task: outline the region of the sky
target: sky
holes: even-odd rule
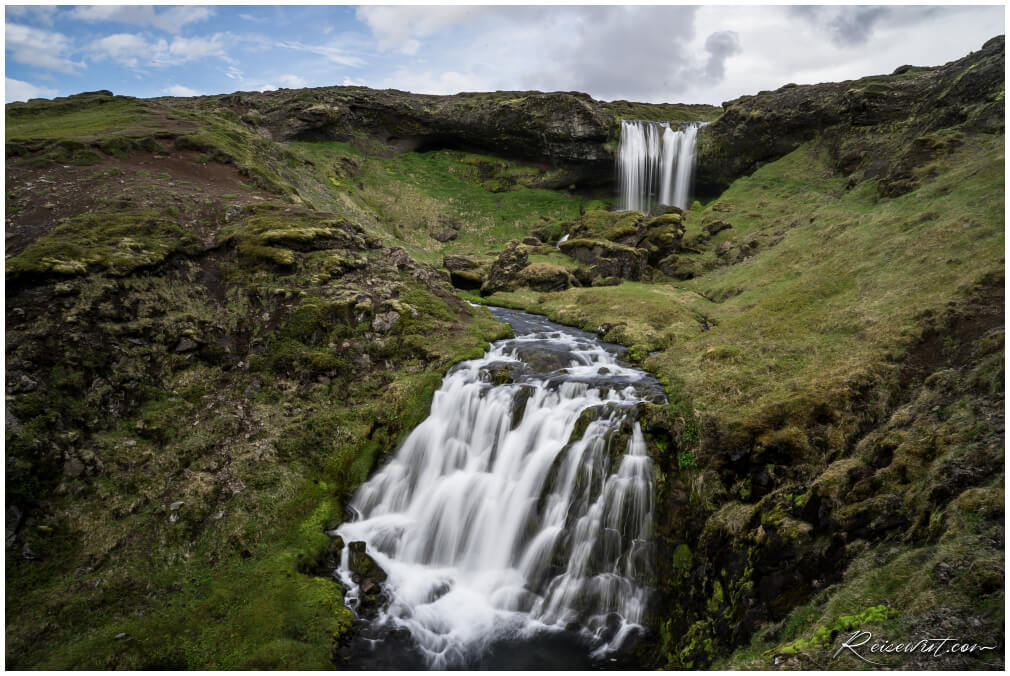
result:
[[[979,49],[987,39],[1006,32],[1003,4],[987,6],[717,6],[713,5],[469,6],[234,6],[191,5],[5,6],[6,101],[47,98],[100,89],[137,97],[176,96],[351,84],[435,94],[501,90],[584,91],[599,99],[713,104],[782,85],[837,81],[891,72],[900,65],[940,65]]]

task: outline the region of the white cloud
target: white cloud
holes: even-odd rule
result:
[[[7,5],[5,8],[7,17],[12,17],[21,18],[48,26],[52,26],[54,17],[59,9],[54,5],[37,5],[33,6],[21,5]]]
[[[276,46],[288,49],[307,52],[319,55],[324,57],[330,61],[339,65],[354,67],[358,67],[364,65],[364,60],[359,57],[349,53],[345,49],[334,44],[328,45],[311,45],[293,41],[276,43]]]
[[[12,23],[5,23],[5,46],[11,60],[44,69],[70,74],[76,74],[86,64],[72,61],[68,57],[72,50],[71,41],[64,34]]]
[[[53,89],[42,87],[26,82],[8,77],[5,77],[5,102],[20,101],[26,101],[32,98],[51,98],[57,96],[57,91]]]
[[[130,68],[137,68],[142,66],[165,67],[179,65],[210,57],[216,57],[231,63],[230,57],[226,54],[224,44],[226,36],[220,33],[204,37],[175,37],[170,42],[164,39],[149,41],[144,35],[127,33],[118,33],[95,40],[89,45],[88,50],[96,60],[108,59]]]
[[[279,88],[272,84],[265,84],[254,87],[255,90],[262,92],[275,91]]]
[[[163,89],[163,92],[171,96],[180,97],[187,97],[200,96],[201,92],[188,87],[176,84]]]
[[[295,74],[286,74],[279,77],[278,80],[283,87],[292,88],[303,88],[307,86],[307,83],[305,79]]]
[[[408,55],[414,55],[422,45],[422,40],[454,25],[469,23],[495,9],[490,7],[444,6],[435,7],[425,6],[363,6],[356,9],[356,18],[368,25],[377,40],[379,49],[383,51],[396,50]]]
[[[267,19],[262,17],[258,17],[247,13],[240,13],[239,16],[243,20],[255,23],[262,23],[267,21]]]
[[[187,6],[173,7],[159,12],[152,6],[133,5],[129,6],[98,5],[94,6],[80,6],[73,8],[70,12],[71,17],[82,21],[93,22],[110,21],[141,26],[150,26],[174,34],[187,24],[206,20],[214,15],[214,9],[206,6]]]
[[[119,33],[106,36],[90,43],[89,50],[97,60],[108,59],[132,68],[137,68],[142,59],[146,60],[150,58],[156,46],[150,44],[140,35],[124,33]],[[161,41],[163,50],[166,44]]]
[[[454,94],[465,91],[486,91],[493,88],[488,82],[477,75],[452,71],[438,72],[428,71],[415,71],[405,68],[400,68],[391,75],[383,80],[381,87],[399,89],[411,92],[429,94]],[[345,84],[349,83],[345,78]]]
[[[174,65],[213,56],[228,60],[223,44],[224,36],[219,33],[206,37],[195,37],[191,38],[179,37],[174,38],[168,48],[165,62],[169,64]]]

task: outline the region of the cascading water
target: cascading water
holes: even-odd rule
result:
[[[618,205],[618,210],[638,210],[648,214],[655,206],[670,205],[685,209],[689,208],[690,190],[694,167],[698,130],[704,123],[690,123],[681,125],[675,130],[669,123],[623,120],[617,157],[617,169],[620,194]]]
[[[434,668],[488,666],[484,657],[502,645],[515,646],[563,634],[578,642],[585,655],[606,656],[642,628],[652,580],[651,529],[654,489],[653,471],[634,412],[641,401],[665,402],[662,389],[652,376],[620,364],[614,353],[590,335],[514,311],[496,311],[496,316],[508,315],[518,337],[495,343],[483,358],[459,364],[447,375],[434,398],[429,417],[411,433],[393,459],[356,493],[350,505],[357,518],[336,529],[345,542],[364,541],[366,550],[389,576],[385,583],[388,606],[379,611],[371,626],[409,634],[426,666]],[[338,574],[347,588],[349,605],[354,609],[362,592],[350,571],[346,550]],[[513,657],[514,666],[539,666]]]

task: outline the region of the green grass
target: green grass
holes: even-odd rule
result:
[[[6,136],[7,140],[18,139],[53,138],[64,139],[101,136],[140,127],[149,119],[149,113],[145,104],[139,100],[118,98],[99,105],[88,105],[80,109],[67,111],[64,107],[50,105],[20,104],[15,108],[10,103],[6,108]]]
[[[192,253],[198,250],[199,242],[196,237],[173,222],[149,211],[129,211],[85,214],[57,227],[33,242],[20,255],[7,259],[6,274],[9,279],[32,273],[43,274],[82,275],[91,270],[101,269],[115,275],[125,275],[139,268],[158,264],[175,252],[184,251]]]
[[[999,139],[976,137],[945,160],[944,170],[917,190],[896,199],[879,199],[872,180],[846,192],[843,177],[833,177],[812,143],[738,181],[719,198],[686,220],[688,240],[707,222],[724,219],[734,226],[716,237],[702,255],[687,255],[710,269],[688,282],[634,284],[542,294],[525,291],[490,296],[485,302],[523,307],[569,323],[594,328],[604,323],[627,322],[629,328],[608,338],[627,344],[642,343],[660,352],[644,363],[664,378],[682,377],[698,410],[739,421],[774,403],[792,401],[825,402],[846,391],[850,382],[884,376],[887,355],[903,349],[923,312],[940,310],[956,291],[989,271],[1002,269],[1003,147]],[[716,268],[715,246],[725,240],[760,242],[749,261]],[[729,361],[705,358],[711,349],[732,349],[737,357]]]
[[[523,182],[532,184],[543,179],[544,171],[536,167],[489,156],[445,150],[422,153],[406,153],[393,157],[369,157],[343,143],[293,143],[290,147],[313,161],[321,175],[332,185],[333,199],[360,213],[367,211],[377,215],[377,234],[404,248],[419,261],[438,264],[445,253],[484,255],[501,249],[508,240],[525,236],[538,226],[577,218],[584,198],[562,191],[524,187]],[[458,239],[445,244],[439,243],[430,235],[450,227],[458,229]],[[339,164],[342,157],[351,158],[359,167],[353,175],[345,175]],[[490,177],[484,180],[480,178],[479,165],[490,166]],[[514,182],[505,192],[494,192]]]

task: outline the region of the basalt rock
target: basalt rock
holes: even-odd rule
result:
[[[957,124],[977,132],[1004,133],[1003,89],[1005,66],[1004,37],[1000,36],[985,43],[981,50],[940,67],[915,69],[889,75],[872,76],[852,81],[801,86],[787,85],[775,91],[765,91],[723,103],[724,113],[714,122],[699,130],[696,183],[700,193],[721,193],[735,179],[785,155],[803,143],[830,129],[836,138],[832,153],[841,174],[850,172],[896,152],[901,153],[911,140]],[[909,120],[900,143],[893,143],[894,132],[880,135],[883,140],[891,138],[891,145],[876,147],[855,130],[892,123],[897,120]],[[895,181],[905,181],[886,190],[885,196],[909,191],[912,179],[895,175]]]
[[[521,270],[517,277],[518,283],[533,290],[543,292],[562,291],[571,287],[579,285],[578,281],[568,270],[563,267],[546,263],[534,263]]]
[[[520,271],[528,265],[528,255],[525,246],[516,240],[512,240],[494,262],[489,269],[486,280],[480,288],[480,296],[487,296],[500,291],[509,291],[514,289],[517,283],[517,277]]]
[[[589,267],[589,278],[612,277],[636,281],[642,279],[648,260],[648,252],[643,249],[638,249],[605,240],[577,239],[563,242],[558,246],[564,253]]]
[[[448,255],[443,258],[443,266],[449,271],[451,284],[455,287],[466,290],[475,290],[481,287],[487,277],[488,265],[468,257],[456,255]]]

